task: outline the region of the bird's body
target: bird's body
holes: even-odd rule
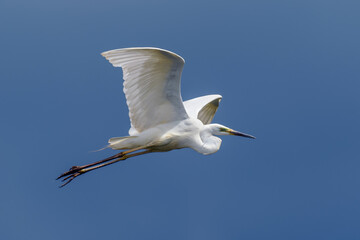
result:
[[[127,150],[104,160],[84,166],[75,166],[59,177],[68,180],[65,185],[81,174],[131,157],[151,152],[166,152],[174,149],[191,148],[198,152],[206,155],[214,153],[219,150],[222,140],[214,135],[233,135],[254,138],[250,135],[238,132],[219,124],[212,124],[211,122],[216,112],[222,97],[218,95],[209,95],[196,98],[183,102],[180,91],[180,82],[182,70],[185,62],[183,58],[169,51],[156,48],[126,48],[108,51],[101,54],[115,67],[121,67],[123,71],[124,85],[123,89],[126,97],[131,125],[128,136],[111,138],[108,147],[117,150]]]
[[[113,138],[109,140],[109,147],[116,150],[137,148],[143,146],[149,146],[145,148],[147,148],[158,151],[168,151],[174,149],[184,148],[190,145],[185,143],[190,137],[194,135],[199,134],[199,130],[203,125],[200,120],[196,119],[189,119],[191,118],[183,120],[161,124],[146,130],[133,136],[122,138]]]
[[[209,139],[211,127],[203,124],[200,120],[192,118],[158,125],[157,126],[146,130],[134,136],[127,137],[113,138],[109,140],[109,147],[116,150],[131,149],[145,146],[144,148],[154,151],[161,152],[169,151],[174,149],[191,148],[202,154],[210,154],[215,152],[220,148],[221,140],[219,137],[211,136],[215,139]]]

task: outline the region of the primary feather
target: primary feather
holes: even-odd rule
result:
[[[208,95],[188,100],[184,102],[184,105],[188,115],[190,117],[199,119],[204,125],[206,124],[210,124],[218,108],[220,102],[223,96],[216,94],[212,95]]]
[[[180,83],[181,75],[184,64],[184,59],[172,52],[156,48],[128,48],[112,50],[101,54],[115,67],[122,67],[123,71],[124,85],[124,92],[126,97],[133,134],[137,132],[141,132],[152,127],[165,123],[182,120],[188,118],[187,114],[182,101],[180,90]]]

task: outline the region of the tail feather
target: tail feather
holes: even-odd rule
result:
[[[124,137],[118,137],[110,138],[108,142],[110,144],[105,148],[119,149],[127,149],[132,148],[131,144],[128,142],[127,144],[127,140],[129,140],[138,137],[136,136],[128,136]]]
[[[92,152],[98,152],[106,149],[110,147],[108,144],[107,146],[103,147],[103,148],[91,151]]]

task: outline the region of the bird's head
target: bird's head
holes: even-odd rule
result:
[[[225,126],[218,124],[208,124],[211,126],[211,130],[213,135],[231,135],[240,136],[244,137],[251,138],[255,139],[255,137],[251,135],[236,131]]]

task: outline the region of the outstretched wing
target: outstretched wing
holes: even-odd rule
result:
[[[186,109],[188,116],[192,118],[196,118],[202,121],[204,125],[207,124],[211,123],[212,120],[217,110],[222,97],[221,95],[207,95],[205,96],[204,96],[188,100],[184,102],[185,109]]]
[[[158,125],[164,123],[181,120],[188,118],[187,114],[182,101],[180,90],[180,83],[181,75],[184,64],[184,60],[178,55],[169,51],[156,48],[124,48],[103,52],[102,55],[115,67],[122,67],[123,71],[124,85],[123,89],[126,97],[131,124],[131,128],[135,128],[136,132],[141,132],[147,129]]]

